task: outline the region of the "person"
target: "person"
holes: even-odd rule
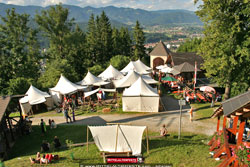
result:
[[[187,94],[186,98],[186,102],[189,103],[190,103],[189,96]]]
[[[41,119],[40,128],[41,126],[42,135],[44,135],[46,131],[46,123],[42,120],[44,119]]]
[[[46,158],[45,159],[45,154],[43,154],[43,156],[40,160],[40,164],[47,164],[48,162]]]
[[[105,93],[106,92],[102,91],[102,99],[105,100],[106,96],[105,97]]]
[[[193,120],[193,108],[191,107],[190,111],[189,109],[190,118],[190,122],[194,121]]]
[[[57,136],[55,136],[54,139],[54,144],[55,148],[59,148],[61,145],[61,144]]]
[[[50,128],[51,126],[51,124],[52,122],[50,118],[48,121],[49,123]]]
[[[67,124],[68,122],[69,124],[68,119],[70,119],[70,123],[71,121],[72,123],[71,118],[68,114],[68,105],[66,101],[63,103],[63,110],[64,116],[66,120]]]
[[[165,126],[165,124],[163,124],[163,125],[160,129],[160,135],[162,136],[166,136],[168,132]]]
[[[44,152],[49,151],[50,147],[49,143],[47,143],[44,139],[41,145],[41,152]]]
[[[54,120],[52,120],[51,123],[51,129],[53,129],[57,127],[57,126]]]
[[[31,164],[39,163],[40,161],[41,156],[40,158],[40,152],[37,152],[36,158],[30,158],[32,157],[29,158],[31,162]]]

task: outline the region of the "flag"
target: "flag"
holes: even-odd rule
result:
[[[197,62],[195,60],[195,65],[194,78],[194,91],[195,89],[196,82],[197,74]]]

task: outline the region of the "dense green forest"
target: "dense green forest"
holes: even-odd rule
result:
[[[123,67],[131,60],[135,60],[139,58],[144,60],[146,55],[144,46],[145,38],[143,30],[138,20],[130,35],[127,27],[116,28],[112,26],[108,17],[104,12],[97,16],[91,15],[89,19],[86,33],[79,27],[73,19],[69,19],[69,10],[61,5],[56,5],[49,8],[36,15],[34,21],[38,28],[29,25],[30,16],[26,14],[17,14],[15,9],[7,10],[5,17],[1,17],[2,23],[0,26],[0,43],[1,49],[0,62],[0,94],[22,94],[26,92],[30,84],[32,84],[41,89],[47,89],[55,86],[61,74],[62,74],[74,82],[81,80],[89,69],[93,74],[99,74],[112,62],[117,69]],[[45,38],[49,41],[48,48],[44,49],[39,42],[38,38]]]

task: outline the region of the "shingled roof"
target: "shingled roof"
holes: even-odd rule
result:
[[[6,110],[11,98],[10,96],[2,96],[4,97],[0,97],[0,123],[2,119],[2,118],[4,115]]]
[[[187,62],[185,62],[179,65],[175,66],[174,65],[174,69],[175,69],[180,72],[182,73],[183,72],[194,72],[195,71],[195,67],[189,63]],[[197,68],[197,71],[199,71],[201,70]]]
[[[182,64],[186,62],[194,66],[195,66],[195,60],[197,63],[197,67],[199,70],[201,66],[204,61],[203,58],[195,53],[191,52],[181,53],[177,53],[171,52],[171,55],[173,66],[176,66]]]
[[[248,91],[244,93],[229,99],[223,102],[222,103],[224,114],[225,115],[227,116],[239,110],[245,106],[249,104],[250,104],[250,91]]]
[[[161,40],[154,48],[150,53],[150,56],[169,56],[171,52]]]

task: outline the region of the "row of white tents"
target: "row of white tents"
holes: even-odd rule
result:
[[[93,86],[104,86],[112,83],[115,88],[125,88],[122,99],[123,103],[123,111],[130,111],[153,112],[158,112],[159,100],[159,95],[157,94],[157,90],[152,88],[149,84],[155,84],[159,83],[148,75],[150,73],[151,69],[139,60],[135,61],[131,61],[123,70],[119,71],[111,65],[97,77],[92,74],[88,71],[88,72],[84,79],[76,83],[73,83],[66,78],[62,74],[59,80],[55,87],[49,89],[50,94],[41,91],[31,85],[29,89],[26,93],[26,96],[19,100],[23,114],[27,114],[31,109],[31,105],[36,105],[41,103],[45,103],[48,108],[52,108],[54,104],[58,105],[62,100],[62,96],[66,95],[70,95],[75,93],[79,91],[84,91],[85,97],[86,97],[98,92],[100,90],[108,92],[115,92],[115,89],[109,89],[99,88],[95,90],[90,91]]]

